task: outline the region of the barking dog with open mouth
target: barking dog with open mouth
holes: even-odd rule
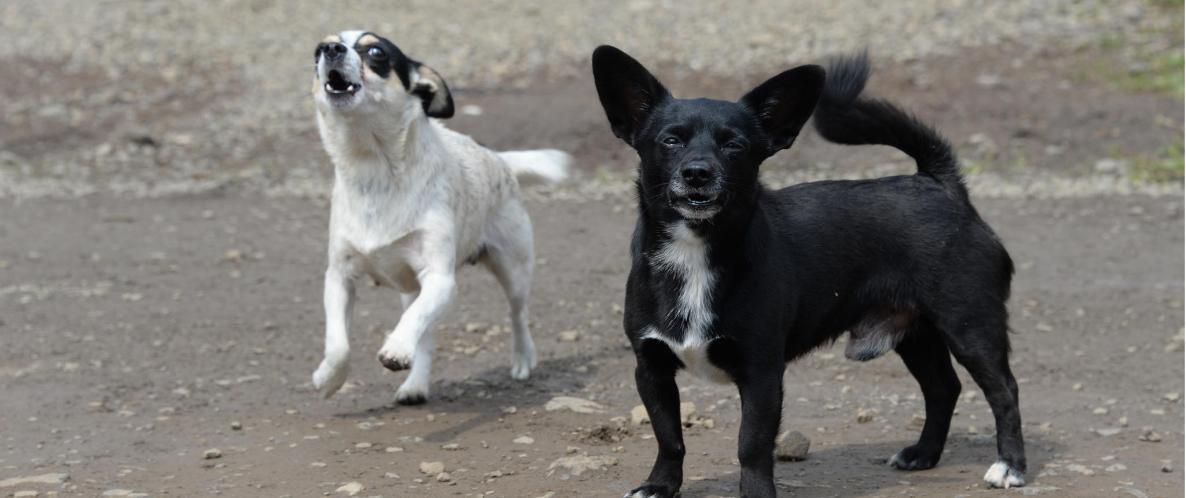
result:
[[[520,198],[517,176],[562,181],[572,158],[557,150],[494,152],[434,120],[453,116],[453,100],[445,81],[431,68],[405,56],[392,42],[368,31],[350,31],[327,37],[315,48],[316,73],[313,90],[322,142],[335,166],[324,295],[326,319],[325,358],[313,375],[314,386],[327,398],[341,388],[348,375],[348,332],[356,279],[366,277],[400,292],[404,311],[395,330],[388,335],[377,357],[390,370],[412,369],[395,396],[400,405],[426,402],[434,347],[431,329],[455,296],[455,270],[463,263],[484,264],[500,282],[509,302],[512,333],[511,377],[525,380],[536,363],[534,346],[528,326],[527,302],[534,259],[532,226]]]
[[[932,468],[940,459],[961,386],[949,357],[964,365],[984,392],[996,419],[998,460],[983,478],[993,487],[1021,486],[1026,468],[1016,383],[1008,365],[1007,305],[1013,266],[1004,246],[971,205],[952,150],[944,139],[891,103],[859,97],[869,74],[864,56],[838,61],[827,78],[819,65],[794,68],[766,81],[736,102],[675,99],[640,63],[611,46],[594,51],[592,73],[613,133],[636,149],[641,159],[638,183],[639,215],[631,246],[633,262],[627,286],[624,325],[636,356],[636,384],[651,421],[660,452],[646,482],[626,495],[631,498],[672,498],[680,491],[684,455],[676,374],[680,369],[740,388],[742,419],[738,440],[742,497],[775,497],[773,449],[780,424],[785,364],[849,332],[846,357],[864,362],[895,350],[922,387],[927,416],[920,440],[891,457],[889,464],[907,470]],[[827,140],[845,144],[885,144],[906,152],[917,160],[918,174],[870,180],[815,182],[772,191],[758,181],[759,164],[775,153],[790,147],[815,109],[817,128]]]

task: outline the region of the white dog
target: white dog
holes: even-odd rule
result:
[[[313,375],[313,386],[328,398],[344,384],[348,373],[348,334],[356,278],[369,277],[400,292],[404,313],[378,353],[379,361],[393,371],[412,369],[395,398],[400,405],[426,402],[434,347],[432,328],[448,307],[456,292],[455,271],[462,263],[482,263],[498,278],[509,300],[512,329],[511,377],[525,380],[536,363],[534,346],[528,326],[527,305],[534,257],[532,227],[521,201],[516,175],[561,181],[572,158],[558,150],[495,152],[431,119],[452,117],[454,105],[445,81],[434,70],[405,56],[393,43],[370,32],[350,31],[328,37],[316,48],[316,76],[313,89],[319,128],[324,146],[335,166],[324,299],[326,318],[325,358]]]

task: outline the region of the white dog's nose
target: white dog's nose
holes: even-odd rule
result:
[[[322,52],[327,61],[336,61],[346,54],[347,48],[344,44],[336,42],[330,42],[324,44],[322,48]]]

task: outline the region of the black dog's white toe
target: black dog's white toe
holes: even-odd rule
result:
[[[993,464],[986,473],[984,477],[985,482],[992,488],[1002,488],[1006,489],[1014,487],[1022,487],[1026,484],[1023,473],[1014,468],[1004,461],[999,461]]]

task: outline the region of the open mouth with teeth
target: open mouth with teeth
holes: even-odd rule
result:
[[[327,80],[324,86],[325,91],[330,95],[336,96],[349,95],[356,93],[359,88],[359,84],[348,81],[340,71],[335,69],[330,71],[327,76]]]
[[[722,206],[723,199],[723,195],[718,192],[707,193],[697,192],[691,192],[672,198],[672,206],[684,217],[690,219],[706,219],[716,214]]]
[[[683,198],[682,200],[687,204],[694,207],[707,207],[715,204],[719,194],[714,193],[710,194],[694,193],[690,193]]]

